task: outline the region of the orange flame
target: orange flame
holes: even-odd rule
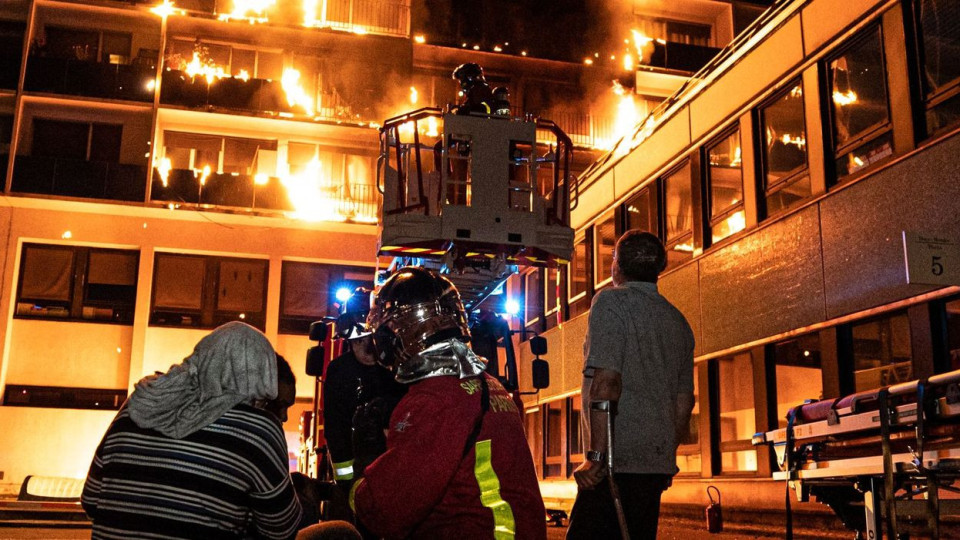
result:
[[[301,74],[298,70],[291,68],[286,68],[282,74],[281,85],[285,93],[290,106],[298,106],[304,109],[307,114],[311,116],[314,114],[313,104],[313,100],[299,84]]]
[[[202,61],[198,52],[194,51],[190,62],[186,64],[184,71],[191,77],[201,76],[206,78],[208,84],[211,84],[218,79],[223,78],[228,76],[223,67],[210,63]]]
[[[165,158],[159,158],[155,166],[160,177],[163,187],[168,187],[169,174],[172,168],[172,163],[169,158],[163,157]]]
[[[416,88],[411,86],[410,89],[409,100],[412,105],[416,105],[418,101],[418,92]]]
[[[261,23],[267,22],[268,18],[265,15],[266,10],[275,5],[275,0],[234,0],[234,7],[232,12],[227,14],[221,14],[218,18],[225,21],[235,19],[248,20],[251,24],[256,22]]]

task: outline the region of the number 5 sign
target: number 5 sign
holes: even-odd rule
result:
[[[907,282],[911,284],[942,285],[960,285],[960,242],[955,238],[939,235],[920,234],[915,232],[903,231],[903,239]]]

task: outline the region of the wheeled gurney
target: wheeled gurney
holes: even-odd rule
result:
[[[857,537],[880,539],[885,522],[888,538],[906,537],[909,531],[920,530],[923,537],[939,538],[941,534],[941,516],[960,515],[960,499],[940,496],[960,491],[953,486],[960,473],[960,369],[925,379],[858,393],[841,398],[804,403],[788,411],[786,427],[755,434],[753,445],[771,444],[776,452],[780,469],[772,477],[788,481],[788,489],[802,502],[814,495],[819,502],[829,505],[847,527],[857,532]],[[788,538],[791,533],[788,516]]]

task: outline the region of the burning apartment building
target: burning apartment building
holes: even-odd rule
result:
[[[300,376],[297,398],[305,403],[313,396],[313,381],[303,375],[308,323],[336,311],[336,289],[372,283],[376,264],[378,126],[387,118],[424,106],[444,107],[458,100],[451,71],[464,61],[482,64],[492,85],[508,87],[514,116],[535,115],[553,119],[575,143],[574,172],[580,172],[698,69],[759,9],[748,3],[705,0],[623,2],[616,10],[617,24],[589,29],[590,39],[564,33],[559,21],[534,40],[526,27],[503,24],[522,36],[491,36],[505,17],[526,17],[527,13],[461,14],[450,3],[401,0],[189,0],[157,2],[93,0],[11,0],[0,7],[0,173],[4,179],[0,220],[0,337],[0,425],[0,493],[16,492],[27,475],[83,478],[97,441],[137,379],[181,361],[200,337],[224,321],[241,320],[263,330]],[[296,419],[286,427],[292,451],[296,445]]]

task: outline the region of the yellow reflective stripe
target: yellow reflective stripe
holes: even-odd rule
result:
[[[481,494],[481,501],[484,506],[492,510],[495,524],[494,536],[496,540],[514,539],[516,529],[513,512],[509,504],[501,497],[499,480],[492,466],[491,451],[491,441],[489,440],[478,441],[475,446],[475,474]]]
[[[356,512],[355,505],[355,496],[357,488],[364,482],[365,478],[360,478],[352,485],[348,495],[348,501],[351,511]]]
[[[355,460],[351,459],[346,461],[333,463],[334,473],[336,480],[348,480],[353,478],[354,474],[353,464]]]

